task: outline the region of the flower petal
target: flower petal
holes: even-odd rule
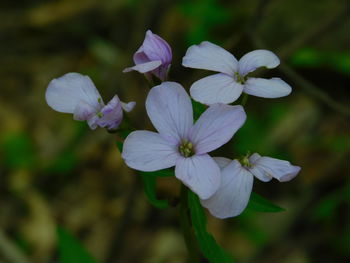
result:
[[[222,104],[213,104],[202,114],[193,127],[190,134],[190,141],[193,143],[196,154],[200,154],[209,152],[216,149],[229,141],[238,129],[242,126],[246,119],[246,115],[244,110],[242,106],[233,106]]]
[[[175,82],[163,82],[162,84],[152,88],[150,91],[146,100],[146,107],[148,115],[154,126],[164,138],[171,140],[175,143],[179,143],[183,139],[187,139],[189,131],[193,124],[193,112],[190,98],[184,88],[179,84]]]
[[[151,30],[147,30],[146,34],[145,39],[141,47],[136,53],[140,52],[142,49],[142,52],[146,55],[148,59],[152,61],[157,60],[161,60],[163,65],[164,64],[170,64],[172,59],[172,53],[171,48],[167,42],[162,38],[156,34],[153,34]],[[139,59],[135,53],[134,59],[135,63],[138,63],[138,59]]]
[[[254,178],[251,173],[244,169],[237,160],[233,160],[229,165],[222,169],[222,179],[221,184],[219,188],[213,196],[205,200],[201,200],[201,204],[208,209],[213,216],[223,219],[224,218],[233,217],[241,214],[246,207],[248,203],[252,189],[253,183]]]
[[[123,114],[121,102],[118,96],[116,94],[112,99],[106,106],[102,108],[101,112],[96,115],[99,117],[96,123],[97,125],[101,127],[105,127],[109,130],[113,130],[117,129],[121,122],[123,117]]]
[[[260,67],[273,68],[277,67],[280,63],[280,61],[278,57],[272,52],[267,50],[256,50],[246,54],[240,59],[238,63],[239,67],[238,71],[240,75],[244,76],[250,72],[254,71],[258,68]]]
[[[74,113],[77,106],[79,104],[83,101],[88,104],[97,111],[101,108],[103,103],[100,94],[91,80],[88,76],[85,76],[78,73],[68,73],[56,79],[54,79],[50,82],[46,91],[46,100],[49,106],[55,110],[60,112],[69,113]]]
[[[123,148],[122,157],[125,161],[128,166],[134,169],[142,171],[154,171],[163,169],[171,167],[175,165],[176,161],[180,156],[178,153],[175,145],[173,145],[161,137],[158,133],[147,131],[139,130],[141,131],[135,131],[129,134],[125,140]]]
[[[176,163],[175,176],[180,180],[201,198],[206,199],[213,195],[219,187],[220,183],[220,171],[219,167],[213,159],[209,155],[205,154],[203,155],[195,155],[191,157],[187,158],[179,158]]]
[[[198,45],[194,45],[188,48],[186,54],[183,58],[182,63],[183,66],[192,68],[205,69],[225,73],[231,76],[238,70],[238,63],[235,57],[230,53],[224,49],[214,44],[207,41],[204,41]]]
[[[89,104],[84,101],[80,101],[82,102],[78,103],[74,111],[74,114],[73,119],[79,121],[84,121],[89,119],[96,114],[95,109]]]
[[[269,177],[273,177],[281,182],[284,182],[289,181],[295,177],[299,172],[302,169],[298,166],[294,166],[288,161],[273,158],[269,157],[260,157],[260,158],[256,160],[253,164],[253,169],[249,169],[257,178],[261,180],[261,174],[263,173],[266,179],[269,175]],[[259,170],[258,174],[257,170]]]
[[[273,177],[269,174],[264,171],[261,166],[257,165],[256,166],[257,162],[261,157],[258,153],[255,153],[249,157],[249,161],[252,167],[248,168],[247,168],[255,177],[264,182],[268,182],[271,181]]]
[[[212,75],[199,80],[193,83],[190,90],[191,95],[193,99],[204,104],[210,105],[216,103],[221,103],[228,104],[234,102],[241,94],[244,86],[236,82],[231,76],[221,73],[218,74]]]
[[[248,79],[244,86],[243,92],[252,95],[265,98],[277,98],[286,96],[290,94],[292,90],[290,86],[285,82],[279,78],[263,79],[265,78],[248,78]]]
[[[228,165],[232,160],[229,159],[224,157],[213,157],[214,161],[218,164],[219,168],[222,169]]]
[[[133,101],[128,103],[121,102],[122,107],[124,111],[129,112],[131,112],[134,108],[136,106],[136,102]]]
[[[162,63],[160,60],[156,60],[156,61],[145,62],[145,63],[134,65],[136,66],[125,68],[123,71],[123,73],[129,72],[134,70],[139,72],[142,73],[146,73],[151,71],[159,67]]]

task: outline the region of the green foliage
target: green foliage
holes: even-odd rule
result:
[[[337,213],[336,212],[339,208],[341,204],[346,202],[349,203],[350,199],[350,182],[346,183],[343,187],[339,188],[333,192],[322,197],[313,209],[313,211],[312,218],[318,220],[327,220],[331,219],[335,217]]]
[[[346,74],[350,74],[350,52],[342,52],[322,50],[318,50],[315,48],[309,47],[305,47],[300,49],[294,53],[290,60],[292,64],[302,67],[316,68],[323,67],[327,67],[332,69]]]
[[[2,142],[2,149],[4,157],[4,162],[5,166],[11,169],[31,168],[34,167],[36,160],[36,152],[35,154],[33,143],[31,139],[27,134],[23,133],[15,133],[10,135],[5,136]]]
[[[169,205],[167,201],[165,200],[159,200],[156,195],[156,188],[157,176],[155,175],[143,173],[140,173],[144,185],[144,189],[146,196],[147,196],[150,203],[157,208],[162,209],[168,208]]]
[[[89,253],[78,240],[74,237],[66,230],[64,228],[58,227],[57,230],[57,235],[60,263],[79,263],[77,262],[86,263],[97,263],[97,262]]]
[[[206,106],[196,101],[192,100],[191,100],[193,108],[194,120],[197,120],[200,116],[206,109]]]
[[[204,256],[208,259],[210,263],[230,263],[234,262],[230,255],[216,242],[214,238],[211,234],[207,232],[206,225],[207,225],[206,216],[204,210],[201,205],[197,196],[193,192],[189,191],[188,194],[188,202],[190,210],[192,222],[195,234],[200,248]]]
[[[118,59],[118,51],[116,47],[113,44],[106,40],[101,38],[95,37],[90,42],[89,48],[91,52],[95,57],[95,58],[103,64],[110,65],[111,65],[115,64]]]
[[[138,172],[140,175],[144,186],[144,190],[147,197],[150,203],[157,208],[161,209],[165,209],[169,206],[168,201],[164,200],[159,200],[157,197],[156,190],[157,178],[160,177],[169,177],[174,176],[174,171],[171,169],[162,169],[164,170],[160,170],[152,172],[144,172],[140,171]],[[123,148],[123,143],[119,141],[116,142],[118,148],[121,153]]]
[[[67,173],[73,170],[77,164],[78,162],[76,154],[72,152],[64,152],[57,157],[45,170],[45,172],[49,173],[62,174]]]
[[[230,17],[228,10],[221,6],[220,5],[217,0],[198,0],[196,1],[184,1],[180,6],[180,10],[187,18],[191,23],[189,30],[186,36],[187,38],[188,44],[197,44],[201,41],[210,39],[209,34],[209,30],[217,25],[222,24],[228,21]]]
[[[272,203],[268,200],[254,192],[252,192],[247,208],[258,212],[281,212],[286,211],[285,209],[278,206]]]

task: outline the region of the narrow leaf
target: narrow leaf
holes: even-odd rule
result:
[[[144,189],[145,193],[148,198],[149,202],[154,206],[160,209],[164,209],[168,207],[169,206],[167,201],[165,200],[159,200],[156,195],[156,183],[157,177],[156,175],[148,174],[141,172],[140,174],[144,185]]]
[[[258,212],[281,212],[286,211],[285,209],[274,204],[268,200],[254,192],[252,192],[247,208]]]
[[[193,192],[189,191],[188,198],[188,202],[190,210],[192,222],[195,234],[200,248],[204,256],[208,259],[210,263],[232,263],[234,262],[230,255],[217,243],[212,235],[208,233],[206,228],[207,222],[205,213],[201,205],[197,196]]]
[[[75,263],[79,262],[90,263],[97,263],[97,262],[82,245],[79,240],[74,237],[66,230],[58,226],[57,233],[58,244],[59,254],[60,259],[59,262],[62,263]]]

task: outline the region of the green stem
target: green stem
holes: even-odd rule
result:
[[[191,226],[189,213],[188,202],[188,191],[185,185],[182,184],[181,186],[180,203],[179,207],[180,221],[181,227],[186,245],[188,252],[188,254],[189,262],[194,263],[199,263],[200,261],[199,251]]]
[[[243,106],[245,106],[247,102],[249,95],[245,93],[243,93],[242,99],[240,104]]]

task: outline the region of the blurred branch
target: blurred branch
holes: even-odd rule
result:
[[[29,262],[18,248],[6,237],[2,230],[0,230],[0,255],[4,257],[5,258],[7,262],[12,263],[29,263]]]
[[[309,94],[321,102],[325,104],[330,108],[348,117],[350,116],[350,108],[347,106],[340,103],[331,97],[325,92],[309,81],[293,69],[286,64],[282,63],[279,68],[281,72],[285,74],[289,78]],[[267,48],[263,41],[259,38],[255,36],[251,36],[252,41],[256,48]]]
[[[325,92],[309,81],[292,68],[283,62],[278,69],[309,94],[335,111],[347,116],[350,117],[350,108],[347,106],[340,103],[331,97]],[[306,43],[324,34],[331,29],[348,18],[348,14],[350,11],[350,4],[346,2],[346,7],[342,9],[330,19],[326,20],[322,24],[317,23],[315,27],[310,30],[303,33],[294,39],[297,39],[277,53],[284,59],[292,54],[293,52]],[[247,27],[246,34],[252,40],[254,47],[262,49],[266,49],[266,44],[257,35],[257,29],[263,18],[270,0],[260,0],[254,16],[253,17],[250,24]]]
[[[124,249],[125,241],[126,234],[129,229],[132,222],[132,216],[135,205],[136,198],[140,192],[140,188],[139,177],[134,176],[130,191],[126,201],[125,202],[125,210],[123,216],[122,216],[118,227],[116,231],[112,240],[111,245],[109,250],[109,254],[106,262],[119,262],[120,260],[121,253]]]
[[[330,108],[349,117],[350,115],[350,108],[347,106],[340,103],[331,97],[325,92],[309,81],[301,75],[298,73],[291,67],[284,63],[282,63],[279,68],[284,74],[294,82],[296,83],[308,93],[312,96],[325,104]]]
[[[307,43],[311,42],[324,36],[328,32],[333,31],[339,24],[344,23],[345,20],[349,18],[350,8],[350,2],[348,2],[345,7],[340,9],[337,13],[326,16],[326,19],[319,21],[317,21],[316,25],[308,30],[302,33],[287,45],[281,48],[281,49],[278,53],[281,58],[286,58],[293,54],[296,50]]]

